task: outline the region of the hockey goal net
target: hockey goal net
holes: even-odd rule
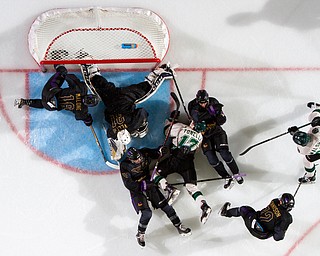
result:
[[[30,29],[28,37],[29,50],[36,62],[42,67],[54,64],[88,64],[92,63],[101,64],[122,64],[121,67],[136,66],[141,63],[143,67],[153,67],[163,60],[168,50],[169,44],[169,33],[167,27],[161,18],[156,14],[149,10],[138,8],[113,8],[87,7],[89,8],[65,9],[54,9],[41,14],[33,23]]]

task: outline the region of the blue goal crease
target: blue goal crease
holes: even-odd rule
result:
[[[83,121],[77,121],[74,117],[73,113],[65,110],[59,111],[48,111],[41,109],[30,108],[30,139],[29,143],[35,148],[49,157],[64,165],[87,172],[102,172],[115,171],[106,165],[90,128],[84,125]],[[169,81],[165,81],[154,95],[146,101],[136,106],[146,108],[149,115],[149,133],[143,138],[133,138],[131,143],[128,146],[156,148],[161,145],[164,139],[163,129],[164,123],[170,112],[170,85]],[[97,135],[106,157],[111,162],[109,146],[108,147],[107,138],[103,129],[104,117],[104,106],[102,102],[95,107],[88,109],[94,119],[93,126]],[[119,87],[142,82],[148,73],[144,72],[114,72],[110,73],[102,73],[102,75]],[[43,87],[53,73],[45,73],[31,72],[29,75],[29,86],[30,98],[41,98],[41,92]],[[81,72],[75,74],[82,80]],[[62,87],[67,87],[66,82]]]

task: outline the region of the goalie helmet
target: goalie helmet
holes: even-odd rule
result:
[[[310,135],[306,133],[301,131],[298,131],[294,133],[293,137],[293,141],[297,144],[301,146],[306,146],[311,140],[311,139]]]
[[[87,94],[89,95],[85,95],[83,98],[83,103],[89,107],[93,107],[97,105],[99,103],[99,99],[96,95],[92,94]]]
[[[295,200],[292,194],[288,193],[284,193],[284,195],[283,193],[279,199],[281,203],[281,206],[287,210],[288,212],[292,210],[295,204]]]
[[[127,158],[134,161],[142,158],[142,154],[141,153],[138,149],[134,147],[130,147],[127,151]]]
[[[131,142],[131,137],[129,132],[125,129],[120,131],[117,133],[117,138],[122,144],[127,145]]]
[[[198,103],[200,104],[207,103],[209,102],[209,96],[206,90],[199,90],[196,95],[197,104]]]

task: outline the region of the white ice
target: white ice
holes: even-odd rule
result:
[[[310,110],[305,106],[308,101],[319,101],[320,63],[320,2],[315,0],[258,0],[254,1],[210,0],[195,1],[187,0],[168,0],[156,1],[134,0],[115,1],[81,0],[75,1],[67,0],[41,1],[1,0],[0,35],[0,153],[1,166],[0,179],[0,256],[47,256],[68,255],[72,256],[141,255],[240,255],[317,255],[319,249],[318,238],[320,231],[319,184],[301,186],[296,196],[296,206],[292,212],[294,220],[282,242],[276,242],[271,239],[264,241],[258,240],[249,234],[240,218],[229,219],[218,216],[217,212],[225,201],[230,201],[234,207],[247,204],[259,209],[267,205],[271,199],[284,192],[294,193],[298,185],[297,180],[303,174],[302,157],[298,154],[290,136],[286,135],[257,147],[242,157],[238,154],[251,145],[284,132],[291,126],[305,124]],[[247,173],[244,185],[236,185],[229,191],[224,190],[221,182],[216,181],[199,184],[213,210],[212,216],[204,226],[199,221],[200,212],[191,198],[182,188],[182,194],[174,206],[184,223],[192,228],[193,234],[187,238],[180,237],[161,211],[155,211],[147,231],[145,249],[141,250],[135,239],[138,217],[133,210],[128,192],[124,187],[118,173],[111,175],[89,175],[72,172],[42,158],[25,145],[20,138],[25,137],[9,125],[8,119],[23,123],[22,112],[12,107],[13,98],[21,97],[25,81],[7,70],[22,69],[38,69],[27,48],[27,35],[31,24],[40,13],[54,8],[81,7],[96,6],[143,7],[154,11],[164,19],[170,31],[171,39],[170,48],[165,60],[180,65],[177,79],[185,101],[191,100],[198,89],[204,87],[225,105],[224,109],[228,119],[225,128],[229,136],[230,147],[242,172]],[[200,152],[196,161],[199,179],[216,175]]]

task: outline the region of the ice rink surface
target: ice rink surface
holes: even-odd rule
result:
[[[249,1],[213,0],[193,1],[189,0],[135,1],[66,1],[58,0],[50,2],[40,1],[2,0],[2,7],[0,35],[0,158],[1,162],[0,183],[1,192],[0,231],[1,242],[0,255],[11,256],[38,256],[75,255],[79,256],[136,255],[188,255],[192,256],[213,255],[286,255],[317,255],[320,248],[318,241],[320,230],[319,184],[301,186],[296,196],[296,206],[292,212],[294,221],[289,228],[283,241],[277,242],[271,239],[264,241],[258,240],[249,234],[240,218],[227,219],[219,216],[217,212],[225,201],[230,201],[234,207],[247,204],[257,209],[263,208],[274,198],[284,192],[294,193],[298,187],[297,179],[303,174],[302,157],[298,154],[290,135],[283,136],[253,149],[243,156],[238,154],[251,145],[287,131],[288,127],[308,123],[307,117],[310,111],[305,105],[310,101],[319,101],[320,63],[320,2],[315,0],[289,0]],[[38,73],[38,67],[28,51],[27,36],[31,24],[38,15],[50,9],[87,6],[118,7],[139,7],[149,9],[161,16],[169,28],[171,37],[169,52],[164,60],[179,64],[177,80],[186,104],[193,98],[198,89],[203,88],[223,103],[227,121],[224,127],[229,136],[229,144],[241,171],[247,173],[244,185],[236,185],[230,190],[224,190],[222,180],[198,184],[214,211],[205,226],[199,223],[199,209],[184,189],[174,207],[186,226],[190,226],[193,233],[189,238],[180,237],[161,211],[155,210],[146,235],[146,248],[140,249],[135,238],[138,219],[131,204],[128,191],[124,187],[117,171],[99,175],[80,173],[44,156],[25,142],[26,136],[24,126],[29,117],[24,111],[13,108],[13,100],[24,95],[26,87],[25,75],[31,70]],[[208,164],[201,152],[196,155],[196,165],[199,179],[218,176]],[[170,179],[176,182],[178,176]],[[101,157],[98,152],[97,161]]]

